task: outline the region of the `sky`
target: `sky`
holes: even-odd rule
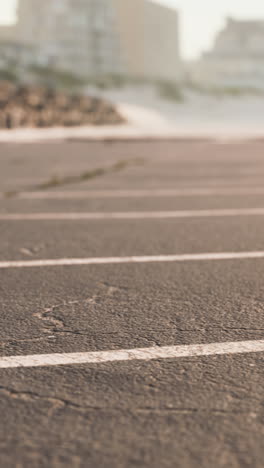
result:
[[[188,59],[196,58],[202,52],[209,49],[213,42],[216,32],[221,29],[227,16],[232,16],[238,18],[252,18],[257,19],[264,18],[264,0],[154,0],[176,8],[180,11],[181,17],[181,48],[183,56]],[[7,23],[14,21],[16,0],[0,0],[0,22]]]

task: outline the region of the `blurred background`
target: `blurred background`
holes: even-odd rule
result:
[[[135,122],[146,121],[177,126],[182,132],[188,127],[190,131],[211,130],[228,126],[240,131],[244,128],[262,129],[264,104],[264,4],[259,0],[248,2],[237,1],[195,0],[45,0],[0,0],[0,78],[2,82],[0,127],[102,124],[119,124],[128,120]],[[108,107],[102,110],[98,102],[78,103],[65,99],[70,94],[102,98],[120,110],[119,114]],[[49,94],[28,97],[25,86],[37,87],[64,92],[64,99],[55,99]],[[54,114],[54,108],[68,111],[67,117]],[[85,107],[89,109],[89,118],[81,115]],[[31,119],[25,117],[25,108],[31,112]],[[50,103],[44,116],[44,101]],[[92,119],[92,109],[96,111],[96,116]],[[69,110],[76,113],[69,115]]]

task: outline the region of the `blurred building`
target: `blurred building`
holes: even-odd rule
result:
[[[27,44],[20,43],[16,41],[8,39],[0,40],[0,69],[7,69],[11,70],[15,68],[19,62],[19,64],[21,67],[25,68],[31,66],[34,62],[34,64],[38,64],[38,50],[35,46],[30,46]]]
[[[197,81],[211,85],[217,86],[221,85],[228,86],[238,86],[260,88],[264,88],[264,20],[248,21],[242,21],[229,18],[223,30],[221,30],[217,36],[212,50],[204,54],[199,61],[192,66],[192,77]]]
[[[0,27],[0,41],[3,41],[10,40],[14,39],[15,30],[14,26],[10,25],[12,26],[7,25],[3,25],[1,26]]]
[[[107,0],[19,0],[17,16],[18,20],[16,28],[16,35],[19,40],[38,46],[42,59],[43,64],[84,75],[91,74],[97,75],[106,72],[118,72],[122,69],[119,50],[119,39],[116,32],[114,12],[111,3]]]
[[[122,55],[126,67],[127,73],[131,75],[149,79],[157,79],[173,81],[179,80],[181,73],[180,53],[179,42],[179,18],[176,10],[160,4],[158,2],[147,0],[112,0],[117,16]]]
[[[25,44],[36,47],[39,51],[38,62],[43,64],[85,76],[108,74],[124,74],[136,77],[173,80],[178,79],[180,70],[178,16],[176,11],[160,5],[150,0],[19,0],[17,13],[18,23],[4,32],[4,28],[0,28],[0,41],[1,35]]]
[[[40,64],[40,58],[39,49],[32,43],[27,43],[17,39],[17,31],[16,26],[7,26],[5,25],[0,27],[0,70],[7,70],[11,71],[15,69],[18,65],[22,68],[26,68],[33,64]]]

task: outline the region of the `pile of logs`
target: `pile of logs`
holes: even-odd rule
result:
[[[24,86],[17,86],[3,80],[0,84],[0,128],[37,127],[71,126],[92,125],[120,124],[124,121],[113,105],[103,99],[80,95],[70,95],[66,93],[40,87]]]

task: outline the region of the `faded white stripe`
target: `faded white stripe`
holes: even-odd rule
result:
[[[173,359],[189,357],[193,357],[240,354],[264,352],[264,340],[260,341],[255,341],[233,342],[206,344],[148,348],[139,349],[95,352],[52,354],[24,356],[13,356],[0,358],[0,369],[27,367],[59,366],[66,365],[95,364],[101,364],[109,362],[128,361],[140,360],[145,361],[164,359]]]
[[[194,188],[190,189],[186,188],[178,189],[151,189],[129,190],[100,190],[78,191],[67,191],[23,192],[15,194],[12,196],[21,199],[55,199],[59,200],[68,199],[79,199],[102,198],[140,198],[163,197],[181,197],[204,196],[209,196],[218,195],[222,196],[239,195],[260,195],[264,194],[264,187],[248,187],[238,188],[232,187],[234,188]],[[7,194],[1,194],[0,198],[7,198]]]
[[[247,209],[226,209],[204,210],[186,210],[170,211],[136,212],[93,212],[65,213],[4,213],[0,214],[0,220],[5,221],[46,221],[44,220],[57,221],[59,220],[64,221],[93,220],[129,220],[166,219],[188,218],[207,217],[225,217],[248,216],[264,216],[264,208],[249,208]]]
[[[17,268],[40,267],[75,266],[95,265],[114,264],[127,264],[132,263],[136,264],[145,263],[156,263],[177,262],[200,261],[234,260],[251,259],[260,259],[264,258],[264,251],[252,251],[250,252],[238,252],[216,253],[187,254],[171,255],[145,256],[110,257],[75,258],[51,259],[19,261],[4,261],[0,262],[0,269]]]

